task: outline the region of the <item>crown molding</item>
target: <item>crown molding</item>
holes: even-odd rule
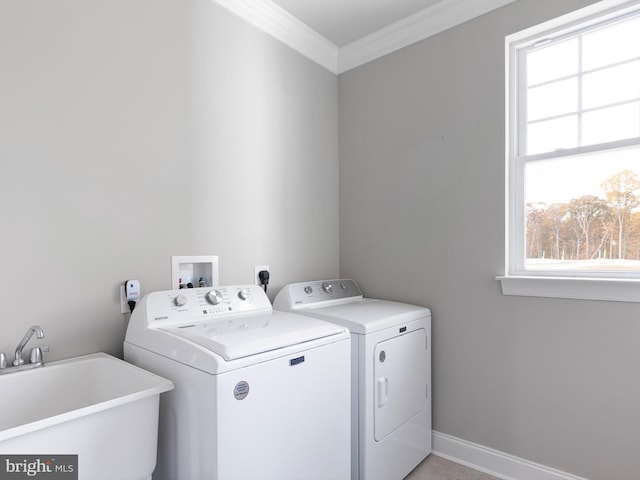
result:
[[[442,0],[434,5],[394,23],[340,48],[282,8],[271,1],[259,0],[213,0],[218,4],[312,60],[335,74],[340,74],[460,24],[518,0]]]
[[[260,0],[213,0],[220,5],[259,29],[263,31],[332,72],[337,74],[338,56],[338,47],[327,39],[282,8],[270,1]]]
[[[351,43],[341,48],[339,52],[338,65],[338,73],[342,73],[434,35],[491,11],[511,3],[517,0],[442,0],[434,5],[405,18]]]

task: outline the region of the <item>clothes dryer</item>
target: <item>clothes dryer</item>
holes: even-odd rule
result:
[[[172,380],[176,388],[161,398],[160,412],[158,466],[153,476],[154,480],[257,480],[344,479],[350,476],[350,371],[348,365],[350,354],[349,331],[344,327],[297,314],[273,311],[268,298],[260,286],[248,285],[154,292],[143,298],[132,314],[125,338],[124,351],[126,360]]]
[[[396,302],[364,298],[357,284],[353,280],[307,281],[285,286],[274,299],[274,309],[299,313],[346,327],[351,331],[352,405],[352,479],[369,480],[401,480],[431,453],[431,316],[428,308]]]

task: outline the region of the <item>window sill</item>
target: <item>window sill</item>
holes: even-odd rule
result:
[[[577,278],[559,277],[513,276],[499,276],[495,278],[501,282],[503,295],[509,295],[594,300],[629,302],[640,302],[640,280],[630,279]]]

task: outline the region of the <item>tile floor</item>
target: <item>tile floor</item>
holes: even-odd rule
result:
[[[438,456],[431,454],[408,475],[404,480],[500,480],[495,477],[447,460]]]

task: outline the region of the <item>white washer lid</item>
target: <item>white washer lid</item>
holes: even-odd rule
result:
[[[344,333],[344,329],[337,325],[294,313],[275,311],[274,312],[252,315],[242,315],[219,320],[161,329],[188,340],[218,354],[228,361],[250,356],[334,335]]]
[[[425,307],[391,301],[365,298],[346,303],[323,307],[304,308],[295,311],[311,316],[336,323],[346,327],[353,333],[362,334],[367,334],[414,320],[430,316],[430,310]]]

